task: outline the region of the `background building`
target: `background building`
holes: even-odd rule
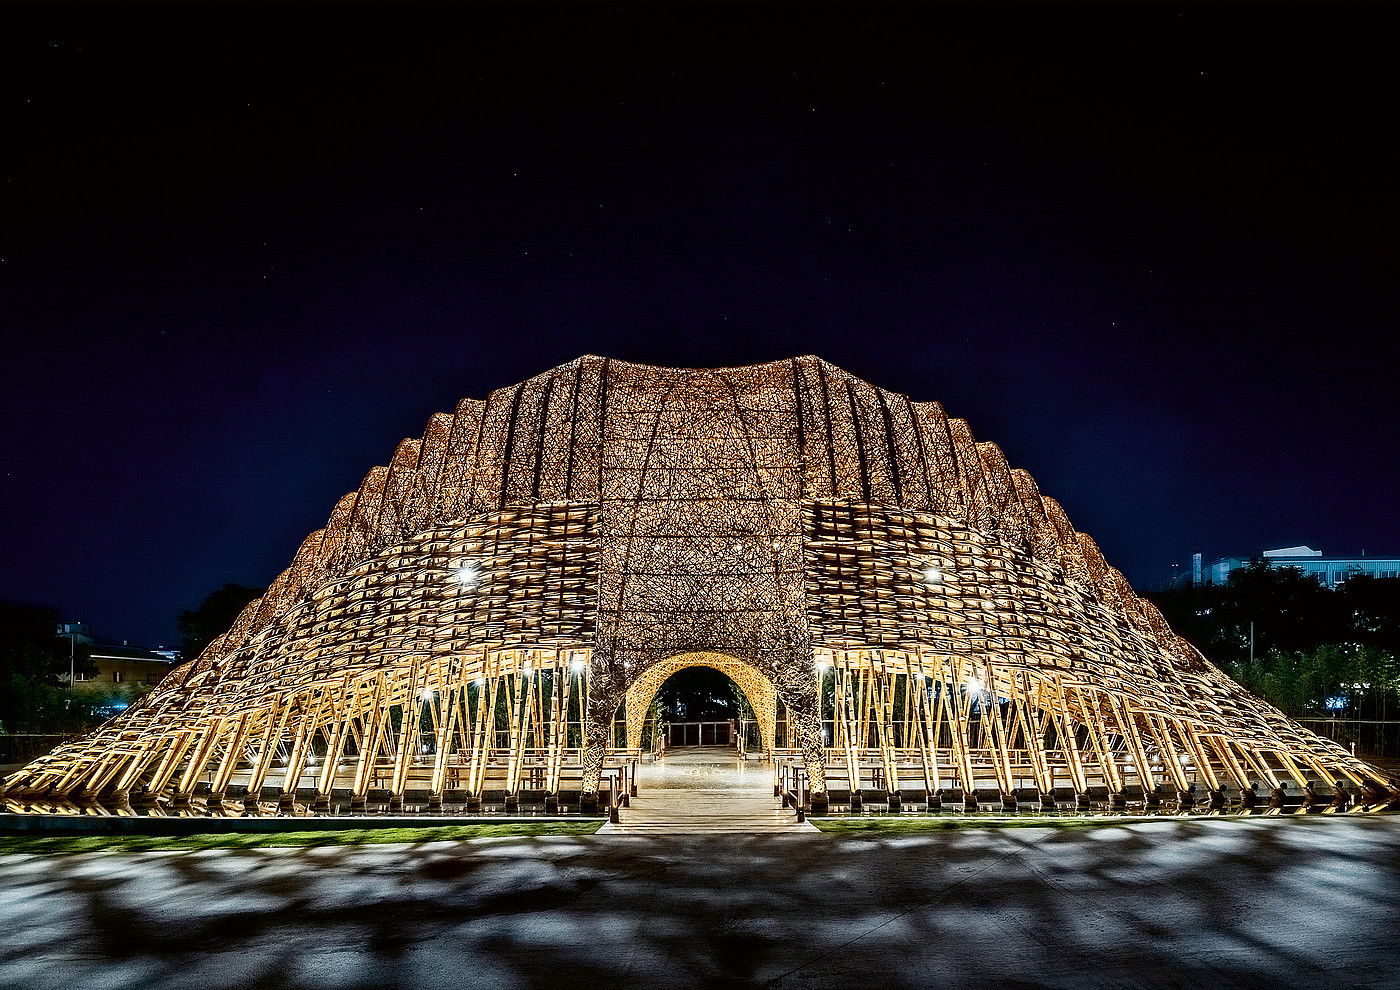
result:
[[[126,640],[121,644],[96,644],[88,624],[77,621],[60,623],[57,629],[58,639],[67,639],[76,659],[72,677],[75,690],[87,692],[103,691],[136,696],[144,693],[160,682],[181,659],[179,651],[160,648],[150,650],[131,646]],[[62,676],[65,681],[69,678],[66,671]]]
[[[74,684],[76,690],[93,690],[116,689],[133,696],[144,693],[157,684],[167,675],[174,665],[171,659],[152,651],[124,644],[118,645],[95,644],[90,647],[90,658],[97,671],[78,672]]]
[[[1379,578],[1391,578],[1400,576],[1400,557],[1366,557],[1363,550],[1361,557],[1327,557],[1320,551],[1305,545],[1263,550],[1259,557],[1272,568],[1293,568],[1313,577],[1326,587],[1336,588],[1358,574]],[[1204,584],[1222,585],[1228,582],[1230,574],[1248,565],[1249,559],[1234,557],[1216,559],[1204,570]]]

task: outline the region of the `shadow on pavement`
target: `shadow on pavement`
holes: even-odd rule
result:
[[[897,837],[773,836],[546,837],[433,844],[0,858],[0,985],[19,987],[300,987],[643,986],[924,987],[942,983],[992,987],[1329,987],[1395,985],[1400,904],[1400,820],[1372,819],[1162,821],[1101,828],[974,829]]]

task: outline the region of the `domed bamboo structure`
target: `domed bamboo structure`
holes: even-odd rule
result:
[[[290,567],[201,655],[116,719],[20,770],[5,781],[11,809],[41,811],[84,799],[157,812],[200,804],[214,811],[240,796],[249,810],[332,802],[479,802],[485,794],[594,800],[617,735],[619,705],[632,691],[626,744],[638,745],[639,720],[661,675],[692,654],[735,675],[764,723],[764,745],[800,751],[816,807],[826,803],[829,779],[854,801],[873,786],[890,794],[994,791],[1010,802],[1025,783],[1048,804],[1057,792],[1082,799],[1098,788],[1109,802],[1203,789],[1219,805],[1225,788],[1309,788],[1314,780],[1386,793],[1388,778],[1240,689],[1176,634],[1034,481],[937,404],[882,391],[815,357],[718,370],[666,369],[588,356],[431,418],[421,438],[407,440],[303,542]]]

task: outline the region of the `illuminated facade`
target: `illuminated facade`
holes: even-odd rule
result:
[[[7,802],[29,811],[80,798],[176,807],[241,800],[250,808],[382,799],[394,806],[539,793],[548,802],[593,801],[610,751],[640,742],[642,715],[666,675],[696,662],[719,668],[740,684],[759,718],[765,749],[801,752],[817,807],[833,793],[978,791],[1108,796],[1208,793],[1336,782],[1382,795],[1390,784],[1382,774],[1246,693],[1181,640],[1028,476],[939,406],[880,390],[812,356],[720,371],[654,368],[588,356],[432,418],[420,439],[405,440],[303,543],[291,565],[219,640],[122,716],[9,777]],[[832,746],[823,745],[822,720],[834,724]]]

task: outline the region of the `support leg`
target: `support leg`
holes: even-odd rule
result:
[[[603,766],[610,745],[613,725],[617,710],[625,695],[625,685],[617,670],[613,655],[600,649],[595,649],[590,665],[584,734],[583,775],[580,810],[587,814],[596,812],[599,805],[599,791]]]
[[[826,784],[825,748],[818,714],[814,659],[809,651],[805,663],[800,665],[797,675],[788,682],[777,684],[779,694],[788,710],[789,724],[793,729],[802,752],[810,791],[810,807],[813,813],[825,813],[829,806]]]

